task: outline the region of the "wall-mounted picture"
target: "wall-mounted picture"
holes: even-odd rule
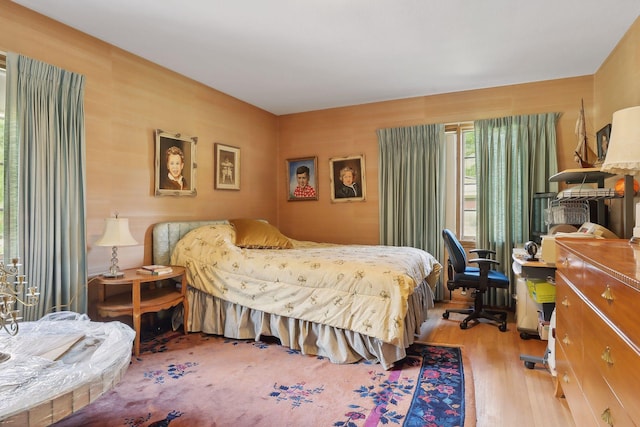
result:
[[[318,200],[318,195],[317,184],[318,180],[317,173],[317,157],[306,157],[308,158],[287,159],[287,189],[288,201]]]
[[[240,190],[240,148],[226,145],[220,143],[216,143],[215,146],[214,160],[215,168],[215,189],[230,190]]]
[[[597,150],[598,160],[603,161],[606,156],[609,142],[611,131],[611,124],[608,124],[598,131],[596,136],[597,146]]]
[[[365,164],[363,155],[349,157],[335,158],[330,159],[331,197],[332,202],[341,202],[364,201],[366,192],[365,177]]]
[[[184,134],[155,129],[155,196],[196,196],[196,146],[198,138],[184,135]]]

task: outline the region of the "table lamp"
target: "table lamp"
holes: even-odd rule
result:
[[[624,205],[623,216],[625,237],[631,237],[630,243],[640,244],[640,202],[636,207],[636,213],[635,226],[632,230],[634,183],[633,177],[640,174],[640,106],[617,110],[613,115],[611,133],[605,159],[601,167],[602,171],[625,176],[624,193]]]
[[[117,214],[115,218],[105,218],[105,227],[103,235],[96,241],[95,246],[112,246],[112,252],[111,265],[108,272],[103,274],[104,277],[119,277],[123,275],[118,266],[117,249],[118,246],[128,246],[137,245],[138,243],[133,237],[130,232],[128,219],[124,218],[119,218],[118,218]]]

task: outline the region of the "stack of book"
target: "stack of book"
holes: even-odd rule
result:
[[[147,265],[143,266],[137,270],[137,273],[141,274],[158,275],[167,274],[173,271],[171,266],[159,265]]]

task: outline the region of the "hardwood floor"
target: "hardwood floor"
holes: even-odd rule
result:
[[[436,308],[430,311],[428,320],[422,325],[420,339],[425,342],[461,345],[470,362],[474,380],[477,421],[477,427],[513,426],[524,427],[575,426],[565,399],[554,397],[555,387],[554,380],[549,371],[537,364],[534,370],[527,369],[519,358],[521,354],[540,356],[544,354],[548,342],[536,339],[522,340],[512,313],[510,313],[507,332],[500,332],[496,325],[485,323],[474,325],[465,330],[459,329],[459,322],[464,315],[452,314],[449,319],[442,319],[442,313],[446,307],[460,306],[455,303],[437,303]]]

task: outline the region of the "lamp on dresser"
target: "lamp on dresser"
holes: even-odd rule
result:
[[[103,235],[95,242],[96,246],[108,246],[112,247],[112,252],[111,265],[109,271],[103,274],[104,277],[119,277],[124,276],[118,265],[117,250],[117,246],[128,246],[137,245],[138,243],[131,234],[129,228],[129,223],[127,218],[119,218],[117,213],[115,218],[105,218],[105,226]]]
[[[624,234],[626,238],[631,237],[630,243],[640,244],[640,202],[636,207],[635,227],[632,229],[634,186],[633,177],[640,174],[640,106],[618,110],[613,115],[610,139],[605,159],[601,167],[601,171],[617,174],[624,175],[624,207],[623,212]]]

